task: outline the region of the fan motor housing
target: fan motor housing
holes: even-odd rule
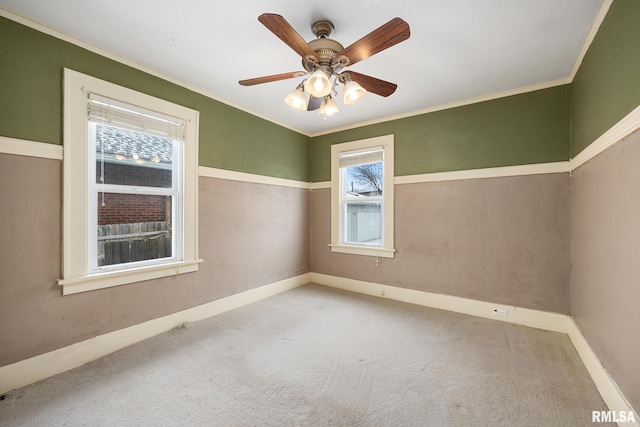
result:
[[[324,67],[329,66],[333,63],[337,53],[341,52],[344,48],[340,43],[327,37],[333,32],[334,28],[332,22],[325,20],[321,20],[314,23],[311,28],[313,33],[317,38],[308,43],[311,49],[315,51],[318,57],[318,61],[307,58],[302,58],[302,66],[309,72],[314,72],[319,65]]]
[[[330,65],[333,61],[337,53],[345,49],[340,43],[332,39],[326,38],[319,38],[308,43],[311,48],[317,53],[319,60],[317,64],[306,58],[302,58],[302,65],[307,71],[312,72],[317,68],[317,65]]]

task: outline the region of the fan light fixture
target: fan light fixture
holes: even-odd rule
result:
[[[310,76],[307,81],[305,85],[305,89],[308,93],[317,98],[321,98],[330,94],[332,85],[326,73],[321,69],[316,69]]]
[[[304,111],[307,109],[307,104],[305,95],[304,90],[304,82],[298,85],[296,89],[289,93],[289,94],[285,99],[285,103],[295,110]]]
[[[333,84],[323,69],[317,69],[305,80],[299,84],[296,88],[288,94],[284,101],[288,105],[293,109],[301,111],[307,110],[307,102],[305,92],[309,93],[312,97],[322,99],[320,106],[319,114],[329,116],[339,112],[337,104],[331,95],[332,88],[339,82],[344,83],[343,94],[343,101],[345,105],[350,105],[354,104],[363,98],[367,91],[358,83],[352,80],[348,73],[337,75]]]
[[[302,58],[302,66],[305,71],[295,71],[241,80],[239,85],[248,86],[307,76],[285,99],[285,103],[295,110],[313,111],[319,108],[320,114],[326,117],[339,112],[335,99],[338,93],[337,88],[339,84],[343,85],[343,101],[346,106],[359,102],[368,91],[386,98],[395,92],[397,85],[377,78],[351,71],[343,71],[345,67],[349,67],[369,57],[408,39],[410,35],[409,25],[400,18],[396,17],[346,47],[329,37],[335,28],[329,20],[321,20],[313,23],[311,29],[316,39],[306,42],[298,32],[281,15],[265,12],[258,17],[259,22],[279,38]]]
[[[366,91],[361,85],[354,81],[348,80],[344,86],[344,95],[343,100],[344,104],[349,105],[353,104],[357,102],[363,98],[366,92]]]
[[[326,96],[323,100],[318,113],[319,115],[323,115],[330,116],[339,112],[336,102],[330,97],[332,96]]]

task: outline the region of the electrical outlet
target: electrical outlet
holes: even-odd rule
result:
[[[503,316],[506,317],[507,315],[507,310],[505,309],[500,308],[496,308],[495,310],[494,308],[494,314],[499,316]]]

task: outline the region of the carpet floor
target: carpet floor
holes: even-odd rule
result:
[[[591,411],[608,410],[567,335],[311,285],[308,285],[217,316],[180,327],[80,367],[10,392],[0,402],[0,426],[395,426],[591,426]]]

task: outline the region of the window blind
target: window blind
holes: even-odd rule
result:
[[[88,109],[88,117],[89,121],[98,122],[139,132],[153,134],[159,136],[181,141],[185,141],[185,124],[184,120],[168,116],[123,103],[91,93],[89,96]]]
[[[339,157],[339,167],[341,168],[381,162],[384,160],[384,148],[382,146],[365,149],[367,150],[358,150],[341,153]]]

